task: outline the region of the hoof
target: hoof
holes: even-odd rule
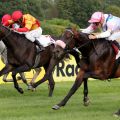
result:
[[[33,89],[32,85],[28,85],[28,89],[26,90],[32,90]]]
[[[88,106],[90,103],[90,101],[88,97],[87,97],[82,101],[84,102],[84,106]]]
[[[120,109],[112,115],[115,117],[120,117]]]
[[[53,95],[54,94],[50,92],[48,96],[48,97],[52,97]]]
[[[38,87],[37,86],[37,84],[34,83],[30,85],[33,87],[34,88]]]
[[[17,80],[21,80],[22,79],[19,75],[17,78]]]
[[[48,95],[48,97],[52,97],[52,95]]]
[[[18,88],[20,89],[17,89],[19,93],[23,94],[24,92],[22,88]]]
[[[88,101],[84,102],[84,106],[88,106],[90,103],[89,99]]]
[[[59,107],[61,106],[55,105],[51,108],[54,110],[57,110],[61,108]]]
[[[31,89],[33,92],[36,91],[36,88],[31,87],[33,88]]]

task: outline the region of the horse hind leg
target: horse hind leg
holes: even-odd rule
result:
[[[11,79],[7,79],[9,73],[8,73],[4,75],[3,76],[3,81],[6,82],[13,82],[13,80]]]
[[[18,78],[18,80],[20,79],[24,82],[22,83],[25,83],[28,87],[29,85],[25,77],[25,75],[23,71],[22,73],[18,73],[20,74],[20,78]]]
[[[84,96],[83,103],[84,101],[84,106],[88,106],[90,102],[88,96],[88,89],[87,80],[89,79],[85,79],[83,80],[84,82],[84,89],[83,94],[84,92]]]
[[[16,74],[19,73],[24,72],[30,70],[30,65],[29,67],[26,63],[25,65],[19,67],[15,69],[12,73],[12,77],[14,82],[14,87],[19,91],[17,92],[23,93],[22,87],[21,89],[19,86],[16,78]]]
[[[35,69],[35,73],[31,81],[30,82],[29,87],[28,85],[28,90],[36,91],[35,90],[37,89],[32,86],[37,78],[42,69],[40,68],[35,68],[34,71]]]
[[[40,68],[36,68],[34,69],[36,73],[34,75],[31,81],[30,80],[30,84],[34,84],[35,81],[42,69]]]
[[[16,73],[12,72],[13,82],[14,80],[14,86],[18,91],[19,93],[23,93],[23,92],[22,88],[20,88],[17,82],[16,75]]]

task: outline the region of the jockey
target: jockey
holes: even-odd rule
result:
[[[5,26],[15,28],[19,28],[21,26],[17,23],[13,23],[15,22],[13,21],[11,15],[7,14],[3,15],[1,24],[3,24]],[[11,25],[12,25],[12,26],[11,27]]]
[[[7,14],[3,15],[1,23],[5,26],[8,26],[12,24],[13,23],[14,23],[12,20],[12,19],[11,15]]]
[[[101,12],[97,12],[93,13],[90,20],[88,22],[91,24],[85,29],[81,29],[83,33],[87,33],[89,34],[94,32],[97,28],[101,28],[102,30],[102,32],[98,34],[94,35],[93,34],[89,35],[89,39],[105,38],[108,40],[112,40],[112,41],[116,40],[119,44],[120,46],[120,18],[112,15],[110,14],[105,14]],[[120,51],[119,52],[120,54]]]
[[[13,30],[20,32],[26,32],[26,38],[27,38],[31,41],[35,43],[40,49],[40,51],[44,50],[46,48],[43,48],[43,47],[39,42],[37,39],[38,37],[39,39],[42,33],[42,30],[40,26],[40,22],[35,18],[31,15],[29,14],[24,14],[24,16],[22,12],[18,10],[19,11],[14,11],[12,14],[12,20],[15,22],[17,22],[21,25],[19,26],[23,26],[20,28],[16,28]]]

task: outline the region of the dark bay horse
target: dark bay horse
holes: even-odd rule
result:
[[[102,80],[108,79],[111,78],[116,78],[120,77],[120,65],[115,63],[117,62],[116,58],[116,54],[112,47],[112,43],[109,41],[105,39],[91,40],[89,40],[88,35],[71,29],[67,29],[69,30],[66,30],[63,36],[63,41],[64,41],[66,45],[66,49],[62,51],[63,53],[61,54],[64,54],[67,50],[69,51],[73,49],[73,47],[77,47],[81,53],[82,55],[82,57],[80,63],[81,66],[79,67],[81,68],[72,87],[64,99],[56,105],[52,108],[56,110],[63,106],[65,106],[68,101],[70,98],[76,91],[81,85],[82,83],[87,81],[88,78],[96,78]],[[86,99],[88,92],[88,88],[86,88],[84,92],[84,96]],[[62,58],[62,55],[61,56]],[[86,84],[87,86],[87,83]]]
[[[28,87],[28,90],[34,90],[32,87],[32,85],[35,81],[39,74],[41,70],[41,68],[36,68],[34,69],[35,73],[33,76],[33,78],[28,78],[32,80],[30,82],[29,84],[25,77],[25,74],[23,73],[18,73],[21,75],[17,77],[17,80],[22,80],[24,84],[25,83]],[[7,56],[7,51],[6,47],[3,42],[4,41],[0,41],[0,54],[2,62],[6,65],[8,63]],[[9,74],[8,72],[7,74],[3,75],[3,81],[6,82],[13,82],[13,79],[7,79],[7,78]]]
[[[84,102],[87,102],[88,100],[88,91],[87,82],[88,78],[95,78],[103,80],[111,78],[115,78],[120,77],[120,66],[116,67],[116,56],[115,52],[111,46],[112,43],[108,41],[105,39],[100,39],[92,41],[93,40],[89,40],[88,35],[71,29],[67,29],[64,34],[62,38],[62,39],[66,46],[65,49],[63,49],[59,46],[54,49],[53,57],[52,58],[47,72],[44,79],[46,79],[49,75],[54,67],[59,61],[59,60],[63,59],[64,55],[72,51],[74,47],[77,47],[81,53],[82,59],[81,57],[80,64],[80,68],[81,68],[77,75],[75,82],[67,95],[61,102],[54,106],[53,105],[53,109],[57,110],[58,109],[66,104],[69,99],[76,91],[80,86],[83,82],[84,84]],[[42,83],[39,81],[33,86],[37,86]]]
[[[1,76],[9,72],[12,72],[12,76],[14,83],[15,88],[21,93],[23,93],[23,92],[22,88],[20,88],[16,80],[16,74],[22,72],[28,71],[32,69],[33,68],[38,68],[42,66],[43,66],[46,72],[48,68],[50,60],[53,54],[53,49],[54,51],[55,45],[53,44],[49,45],[51,46],[46,47],[44,51],[40,52],[40,59],[38,56],[38,64],[34,66],[36,57],[37,51],[35,44],[26,39],[23,34],[21,35],[12,31],[8,28],[4,27],[5,26],[0,25],[0,40],[1,38],[7,48],[7,53],[8,63],[0,72],[0,76]],[[52,95],[54,88],[55,83],[53,78],[52,73],[48,75],[50,76],[46,80],[50,81],[49,82],[49,96],[53,96]],[[77,63],[79,60],[78,53],[76,51],[72,51],[71,54],[74,54],[74,58],[75,56],[76,58]],[[42,84],[45,81],[41,81]]]
[[[38,68],[42,66],[44,67],[45,71],[46,71],[49,64],[50,59],[52,55],[52,52],[54,48],[54,44],[49,45],[51,46],[46,47],[44,51],[40,52],[40,59],[38,56],[38,62],[39,62],[36,66],[35,64],[37,49],[36,50],[36,45],[28,40],[27,39],[23,34],[21,35],[17,33],[16,33],[8,28],[5,27],[0,24],[0,37],[6,46],[7,48],[7,53],[8,63],[0,72],[0,76],[1,76],[7,73],[12,72],[12,76],[14,83],[14,87],[19,91],[17,92],[23,93],[23,92],[22,88],[20,88],[16,80],[16,74],[19,73],[28,71],[35,67]],[[48,79],[50,87],[48,88],[50,88],[49,92],[49,96],[51,96],[54,88],[54,83],[55,85],[53,78],[52,74],[51,74]]]

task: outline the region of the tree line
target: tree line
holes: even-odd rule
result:
[[[93,12],[97,11],[101,11],[105,13],[110,13],[119,17],[120,17],[120,9],[119,4],[120,6],[120,0],[18,0],[1,0],[0,3],[0,13],[1,17],[2,15],[7,13],[11,14],[14,10],[21,10],[25,13],[29,13],[31,14],[40,20],[45,22],[54,18],[66,20],[68,20],[73,23],[78,25],[81,27],[86,27],[88,23],[89,22],[87,22]],[[58,25],[59,23],[59,22],[57,23]],[[56,20],[54,21],[56,22]]]

